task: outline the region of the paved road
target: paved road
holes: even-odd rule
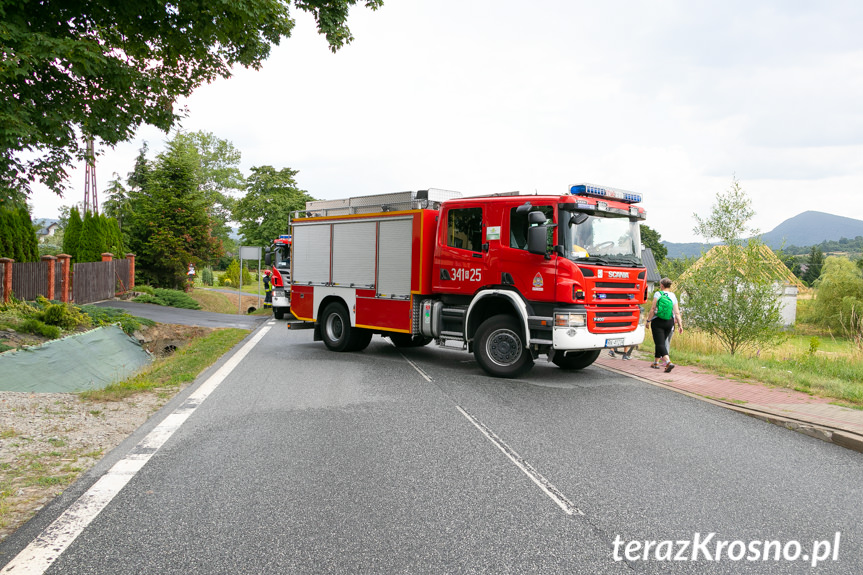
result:
[[[763,541],[778,541],[788,556],[820,554],[839,535],[838,561],[824,560],[817,573],[863,573],[863,459],[859,454],[595,367],[571,375],[541,363],[524,380],[504,381],[487,378],[468,354],[429,347],[401,352],[379,337],[364,353],[331,354],[306,331],[286,332],[283,322],[274,322],[229,374],[230,361],[213,367],[188,394],[211,390],[208,398],[179,397],[132,438],[0,548],[4,561],[11,558],[127,452],[133,455],[118,467],[127,483],[47,570],[51,574],[106,573],[782,573],[810,572],[812,561],[751,561],[729,558],[758,551]],[[152,427],[174,409],[187,420],[158,448],[154,447]],[[676,542],[705,540],[712,559],[719,540],[730,542],[719,561],[711,561]],[[653,540],[646,562],[634,545]],[[148,462],[133,476],[128,471],[147,458]]]
[[[268,319],[270,316],[236,315],[168,307],[150,304],[116,300],[110,300],[93,304],[99,306],[117,308],[126,310],[133,315],[153,320],[162,323],[186,325],[215,328],[220,327],[225,327],[247,329],[253,329]]]

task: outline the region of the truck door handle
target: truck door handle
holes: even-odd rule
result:
[[[447,272],[449,271],[441,267],[440,272],[440,279],[443,280],[451,280],[450,274]]]

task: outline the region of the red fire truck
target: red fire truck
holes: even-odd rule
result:
[[[273,290],[272,301],[273,314],[276,319],[282,319],[290,310],[290,253],[292,240],[290,235],[282,235],[274,240],[265,253],[265,264],[272,267],[271,285]]]
[[[298,321],[288,327],[314,327],[314,339],[334,351],[358,351],[367,347],[373,334],[388,336],[396,347],[422,346],[434,340],[440,345],[455,344],[473,353],[482,369],[496,377],[516,377],[528,371],[541,354],[563,369],[581,369],[593,363],[602,349],[640,344],[645,330],[640,324],[640,306],[646,299],[646,271],[641,261],[639,222],[646,218],[639,194],[602,186],[583,184],[571,186],[566,195],[521,195],[516,192],[475,198],[435,189],[309,203],[292,218],[291,311]]]

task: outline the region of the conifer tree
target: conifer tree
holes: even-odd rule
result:
[[[84,216],[78,247],[78,262],[92,262],[101,261],[102,246],[101,237],[101,231],[99,223],[99,216],[87,211]]]
[[[78,246],[80,238],[81,230],[83,224],[78,207],[71,207],[69,214],[69,220],[64,233],[62,249],[64,253],[72,257],[73,262],[78,262]]]

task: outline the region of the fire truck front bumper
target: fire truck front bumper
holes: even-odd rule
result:
[[[587,327],[555,326],[553,330],[553,349],[562,351],[575,350],[584,350],[621,347],[627,347],[633,345],[639,345],[644,341],[645,327],[640,324],[634,331],[621,333],[590,333]]]
[[[273,290],[272,301],[272,307],[281,307],[290,308],[290,292],[283,289],[277,288]]]

